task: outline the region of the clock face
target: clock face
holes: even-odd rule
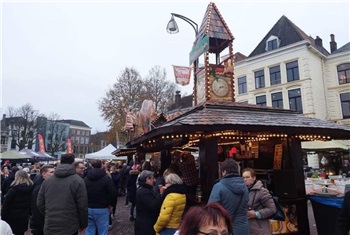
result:
[[[212,85],[212,90],[215,95],[219,97],[223,97],[227,95],[229,92],[229,85],[225,79],[219,78],[217,78],[213,80]]]

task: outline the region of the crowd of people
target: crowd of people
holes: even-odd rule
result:
[[[269,219],[277,210],[270,194],[261,181],[256,179],[255,170],[248,168],[241,170],[239,164],[231,158],[220,163],[221,176],[213,186],[207,204],[195,201],[195,187],[199,182],[197,170],[193,156],[189,154],[176,158],[166,170],[160,174],[152,161],[137,162],[132,161],[128,164],[118,165],[99,160],[92,160],[87,164],[83,162],[74,162],[74,154],[66,154],[61,156],[60,165],[42,165],[38,164],[18,166],[11,166],[7,163],[2,165],[2,207],[1,214],[2,234],[9,234],[22,235],[28,230],[28,223],[33,235],[107,235],[116,211],[117,197],[125,195],[125,205],[130,206],[130,215],[129,219],[134,225],[135,235],[191,235],[196,234],[219,235],[262,235],[271,234]],[[345,229],[348,219],[348,210],[344,210],[342,219]],[[343,206],[348,208],[348,199]],[[13,230],[7,233],[4,229]]]

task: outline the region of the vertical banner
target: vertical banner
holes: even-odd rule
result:
[[[72,149],[71,140],[70,138],[67,138],[67,153],[70,154],[72,153]]]
[[[174,73],[176,84],[179,84],[183,86],[188,85],[190,81],[191,73],[192,68],[190,67],[181,66],[177,66],[173,65]]]
[[[43,153],[45,152],[44,140],[41,134],[38,134],[39,147],[39,151]]]

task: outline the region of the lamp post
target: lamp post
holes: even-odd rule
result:
[[[174,34],[179,32],[179,29],[174,17],[180,18],[186,22],[191,25],[195,32],[195,40],[196,40],[198,33],[198,25],[192,20],[182,15],[174,13],[171,13],[171,18],[167,25],[167,32],[171,34]],[[198,57],[194,62],[194,84],[196,84],[197,80],[197,73],[198,61]],[[194,89],[194,99],[196,102],[196,92]]]

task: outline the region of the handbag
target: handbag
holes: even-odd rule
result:
[[[285,221],[285,214],[283,208],[279,203],[278,201],[278,197],[273,196],[271,195],[274,202],[276,208],[276,212],[271,216],[268,218],[272,220]]]

